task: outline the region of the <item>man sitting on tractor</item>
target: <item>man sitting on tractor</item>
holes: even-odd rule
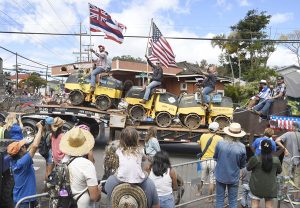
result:
[[[98,58],[95,60],[96,64],[96,68],[92,71],[91,76],[91,86],[90,91],[92,94],[95,90],[96,82],[96,77],[97,75],[106,71],[107,63],[107,53],[105,51],[105,47],[103,45],[99,45],[98,48],[100,53],[95,52],[93,49],[90,49],[90,51],[94,53]]]
[[[253,108],[254,112],[258,114],[258,115],[267,116],[269,112],[269,110],[271,106],[275,100],[284,99],[286,88],[286,86],[284,82],[284,78],[282,76],[278,76],[280,77],[277,77],[277,85],[270,95],[270,97],[265,99],[263,102],[261,102]]]
[[[145,104],[146,102],[149,98],[151,90],[152,89],[162,84],[163,74],[163,70],[160,61],[156,61],[156,65],[155,65],[150,61],[146,55],[145,56],[146,58],[148,63],[152,68],[153,72],[151,81],[149,85],[147,85],[143,100],[140,101],[140,103]]]
[[[209,100],[209,93],[213,92],[215,88],[216,81],[217,71],[215,66],[211,66],[207,69],[207,73],[205,72],[202,73],[206,76],[206,77],[203,82],[203,86],[202,93],[203,99],[202,103],[204,106],[208,106]]]

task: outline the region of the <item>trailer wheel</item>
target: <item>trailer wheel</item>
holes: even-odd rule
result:
[[[112,103],[111,98],[107,97],[109,96],[104,95],[100,95],[98,96],[97,97],[95,102],[96,108],[100,109],[98,110],[103,110],[103,111],[107,110],[111,107]]]
[[[172,118],[170,114],[171,113],[165,112],[160,112],[156,115],[155,119],[156,123],[159,127],[168,127],[170,126],[172,122]]]
[[[219,129],[221,130],[225,127],[230,125],[231,122],[229,118],[225,116],[219,116],[215,117],[213,121],[218,123],[219,125]]]
[[[194,113],[190,114],[189,114],[185,117],[184,122],[184,124],[187,128],[192,129],[196,129],[200,127],[201,123],[201,116],[198,115]]]
[[[69,97],[70,100],[72,105],[77,106],[83,104],[84,100],[85,97],[83,92],[79,90],[74,90],[70,92]]]
[[[38,123],[34,120],[28,119],[24,119],[26,120],[22,121],[23,125],[23,134],[24,138],[28,137],[32,137],[32,139],[37,131],[36,123]]]
[[[142,120],[145,115],[145,111],[143,107],[140,105],[136,105],[132,106],[129,110],[129,113],[130,117],[134,120]]]

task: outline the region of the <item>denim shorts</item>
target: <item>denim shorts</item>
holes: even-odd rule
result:
[[[159,196],[160,208],[174,208],[175,206],[174,197],[172,193],[171,194],[163,196]]]
[[[48,158],[44,158],[46,159],[46,164],[53,164],[52,152],[51,148],[48,153]]]

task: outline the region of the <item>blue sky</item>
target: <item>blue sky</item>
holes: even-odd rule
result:
[[[172,0],[133,0],[123,1],[113,0],[91,1],[79,0],[0,0],[0,31],[44,32],[59,33],[79,33],[79,23],[83,23],[83,32],[89,32],[89,19],[88,2],[106,10],[115,19],[127,26],[126,35],[148,35],[151,17],[152,17],[164,36],[187,37],[212,37],[220,33],[228,34],[230,31],[229,27],[245,17],[247,11],[253,9],[264,11],[273,16],[267,30],[272,38],[277,38],[282,34],[291,32],[300,28],[300,15],[298,11],[300,7],[300,1],[296,0]],[[79,51],[79,37],[0,34],[0,46],[7,48],[24,56],[49,66],[75,62],[77,56],[73,52]],[[217,48],[212,48],[209,41],[173,40],[169,40],[178,61],[185,60],[195,62],[205,59],[212,64],[218,64],[218,56],[221,51]],[[125,38],[124,43],[120,45],[109,40],[105,40],[101,37],[92,37],[93,45],[104,44],[111,56],[130,55],[137,57],[144,57],[147,40],[141,39]],[[296,63],[295,57],[286,49],[279,45],[269,60],[268,64],[282,66]],[[15,56],[1,49],[0,55],[4,60],[4,66],[11,69],[15,63]],[[19,59],[22,68],[36,69],[25,65],[36,65],[25,60]],[[89,44],[89,38],[82,38],[84,44]]]

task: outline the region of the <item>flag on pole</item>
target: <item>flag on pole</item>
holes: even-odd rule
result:
[[[104,32],[105,34],[105,39],[110,39],[115,41],[121,44],[122,43],[124,39],[123,32],[124,28],[126,31],[126,26],[112,19],[110,15],[105,11],[91,4],[89,4],[90,12],[90,31],[93,32]]]
[[[163,65],[167,67],[171,66],[176,67],[175,56],[173,52],[171,47],[158,28],[155,24],[156,23],[152,22],[152,36],[150,40],[150,47],[148,50],[149,53],[150,51],[149,57],[150,61],[160,61]]]

